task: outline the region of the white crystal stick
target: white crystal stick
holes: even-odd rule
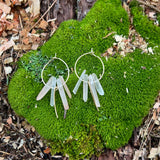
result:
[[[54,106],[55,102],[54,91],[55,93],[56,83],[56,78],[54,76],[52,79],[52,83],[51,87],[52,87],[51,91],[50,104],[52,106]]]
[[[64,91],[63,84],[62,84],[60,79],[58,77],[57,82],[57,87],[59,91],[60,96],[65,110],[68,110],[69,108],[68,102]]]
[[[98,79],[96,74],[94,72],[92,75],[95,85],[96,89],[99,94],[100,95],[104,95],[104,91],[101,84]]]
[[[50,78],[46,84],[39,93],[36,99],[37,101],[42,99],[47,93],[47,92],[52,88],[48,86],[52,86],[52,78],[54,77],[50,77]]]
[[[87,102],[88,96],[88,75],[86,74],[84,74],[83,81],[84,79],[83,84],[83,98],[84,102]]]
[[[89,85],[92,96],[97,109],[99,111],[98,107],[100,107],[100,103],[98,97],[95,86],[92,75],[89,75]]]
[[[81,83],[81,79],[82,80],[84,75],[86,71],[87,70],[84,70],[81,75],[77,83],[76,84],[75,89],[74,87],[73,92],[75,95]]]
[[[62,76],[59,76],[59,78],[61,81],[61,82],[64,86],[64,88],[66,92],[67,93],[69,98],[73,97],[71,95],[71,93],[69,89]]]

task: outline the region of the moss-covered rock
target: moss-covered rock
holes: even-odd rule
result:
[[[96,55],[100,56],[108,47],[112,46],[114,40],[111,36],[105,39],[102,39],[110,32],[115,31],[119,34],[127,35],[129,30],[129,22],[127,14],[121,6],[120,0],[98,0],[84,19],[80,22],[74,20],[70,20],[62,23],[51,39],[40,48],[41,53],[38,51],[32,51],[22,57],[19,63],[19,68],[10,82],[8,93],[9,102],[17,114],[26,118],[29,123],[33,125],[40,134],[46,139],[51,140],[52,150],[53,153],[58,152],[69,155],[73,159],[78,159],[100,153],[101,149],[104,147],[115,149],[127,143],[135,127],[141,124],[142,119],[148,112],[154,101],[160,87],[160,59],[157,54],[153,55],[143,54],[138,50],[124,58],[111,58],[107,61],[102,57],[105,67],[105,73],[101,81],[103,87],[105,92],[105,96],[99,96],[101,105],[99,113],[96,109],[90,93],[88,101],[85,104],[82,99],[82,86],[79,88],[78,93],[68,100],[70,108],[67,112],[67,118],[63,119],[64,109],[58,93],[56,91],[56,104],[59,117],[57,120],[53,107],[49,105],[50,92],[40,101],[36,101],[36,97],[44,85],[38,82],[40,76],[39,72],[48,57],[53,57],[57,52],[57,57],[62,58],[72,69],[77,58],[84,53],[89,52],[92,47]],[[102,71],[101,63],[95,58],[88,55],[81,59],[77,67],[78,74],[81,74],[82,70],[86,68],[88,73],[96,73],[98,76]],[[72,73],[67,84],[72,91],[78,79],[74,73]],[[49,79],[47,71],[45,75],[45,80]],[[63,66],[56,61],[56,65]],[[124,71],[126,74],[126,78],[124,78]],[[53,73],[57,72],[53,70]]]

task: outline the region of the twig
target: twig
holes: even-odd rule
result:
[[[23,26],[21,16],[19,14],[19,18],[21,29],[23,29]]]
[[[160,10],[157,8],[151,5],[146,3],[146,2],[139,0],[137,0],[138,2],[147,6],[157,11],[158,12],[160,12]]]
[[[9,155],[13,155],[9,153],[7,153],[9,152],[0,151],[0,153]]]
[[[32,30],[43,18],[49,11],[54,5],[57,1],[58,0],[54,0],[54,1],[51,5],[47,10],[36,23],[32,26],[30,30]]]
[[[108,34],[104,37],[102,38],[104,39],[110,36],[111,35],[117,33],[113,31],[114,32],[112,32]]]

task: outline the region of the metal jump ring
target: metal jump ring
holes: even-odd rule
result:
[[[91,49],[91,52],[85,53],[83,54],[76,60],[74,68],[75,73],[79,80],[80,79],[82,81],[89,83],[87,82],[89,81],[86,81],[80,78],[78,74],[77,73],[76,67],[79,60],[84,56],[88,54],[90,54],[94,56],[99,59],[102,65],[103,69],[102,74],[101,74],[99,79],[93,82],[100,81],[101,80],[103,76],[105,71],[105,67],[103,62],[101,58],[98,56],[94,54],[93,49]]]
[[[62,87],[66,82],[67,84],[68,78],[69,80],[70,71],[68,66],[65,61],[60,58],[57,58],[55,54],[55,57],[54,57],[47,62],[44,66],[41,72],[41,77],[43,84],[53,89],[55,89],[53,87],[46,84],[43,78],[43,74],[44,70],[49,63],[55,59],[57,59],[63,62],[65,65],[68,71],[68,75],[67,78],[63,84],[62,82],[62,86],[59,87],[59,88]],[[59,89],[58,88],[58,87],[55,88]]]

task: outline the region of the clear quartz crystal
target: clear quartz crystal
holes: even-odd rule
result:
[[[37,101],[42,99],[47,93],[51,88],[52,84],[52,80],[53,76],[51,77],[50,78],[46,84],[39,93],[36,99]],[[50,87],[49,88],[49,86],[50,86]]]
[[[81,75],[74,89],[73,88],[73,93],[76,94],[79,87],[81,83],[81,78],[82,80],[84,75],[86,71],[87,70],[84,70]]]
[[[61,81],[61,82],[64,86],[64,88],[66,92],[67,93],[69,98],[73,97],[71,95],[71,93],[69,89],[62,76],[59,76],[59,78]]]
[[[83,98],[84,102],[87,102],[88,98],[88,75],[86,74],[84,74],[83,81],[84,79],[83,84]]]
[[[61,81],[58,77],[57,81],[57,85],[61,99],[65,110],[68,110],[69,108],[68,102],[65,94],[64,89],[62,85]]]
[[[97,111],[99,106],[100,108],[100,104],[97,93],[95,86],[95,83],[94,83],[92,75],[89,75],[89,83],[90,91],[92,95],[93,99],[97,109]]]
[[[56,78],[54,76],[52,79],[52,83],[51,87],[52,87],[51,91],[50,104],[52,106],[54,106],[55,101],[54,97],[55,99],[54,94],[56,86]]]
[[[99,94],[100,95],[104,95],[104,91],[101,84],[98,79],[96,74],[94,72],[92,75],[95,85],[96,89]]]

